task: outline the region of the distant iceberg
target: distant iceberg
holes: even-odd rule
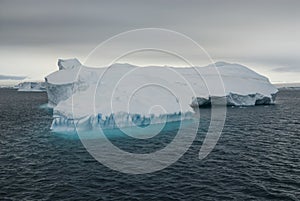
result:
[[[276,86],[279,90],[300,90],[300,83],[279,83],[274,85]]]
[[[140,126],[164,122],[170,122],[193,118],[193,113],[200,107],[209,107],[213,104],[217,103],[218,98],[222,98],[226,100],[226,104],[232,106],[248,106],[274,104],[278,89],[272,85],[267,78],[257,73],[242,65],[223,62],[219,62],[205,67],[185,68],[162,67],[156,66],[140,67],[129,64],[114,64],[108,67],[102,68],[93,68],[84,66],[76,59],[61,60],[61,58],[58,62],[59,70],[45,77],[45,80],[49,103],[53,108],[53,115],[54,119],[51,128],[55,131],[74,129],[74,127],[85,129],[92,129],[96,126],[100,126],[106,128]],[[214,90],[210,91],[207,85],[214,85],[221,76],[224,85],[223,93]],[[129,112],[128,105],[129,100],[131,108]],[[219,73],[215,74],[216,67]],[[163,105],[162,109],[157,105]]]
[[[27,81],[29,82],[25,82],[19,83],[17,86],[13,87],[19,90],[17,91],[28,92],[42,92],[46,91],[45,82],[33,82]]]

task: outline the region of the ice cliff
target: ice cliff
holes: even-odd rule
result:
[[[271,84],[267,78],[257,73],[242,65],[222,62],[218,62],[213,65],[191,68],[192,67],[180,68],[151,66],[147,67],[140,67],[128,64],[114,64],[109,67],[103,68],[94,68],[83,66],[77,59],[61,60],[58,61],[59,70],[47,76],[45,79],[49,103],[54,109],[54,118],[52,126],[52,130],[63,130],[74,129],[74,125],[86,129],[91,129],[97,125],[106,128],[141,126],[145,126],[166,121],[178,121],[182,118],[186,119],[191,118],[195,109],[201,107],[208,107],[212,105],[212,100],[221,96],[225,98],[227,105],[236,106],[249,106],[269,104],[273,104],[278,90]],[[224,84],[223,89],[224,93],[219,93],[216,91],[210,91],[207,85],[214,85],[217,81],[221,77]],[[215,73],[214,69],[218,70],[219,74]]]

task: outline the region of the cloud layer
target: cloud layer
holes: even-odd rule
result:
[[[293,66],[294,72],[299,72],[300,60],[299,54],[300,50],[300,28],[299,24],[300,14],[299,10],[300,1],[294,0],[285,1],[281,0],[240,1],[236,0],[222,1],[213,0],[191,1],[186,2],[177,0],[167,1],[142,1],[134,0],[126,2],[122,1],[81,1],[77,0],[71,1],[40,1],[36,0],[20,1],[3,0],[0,4],[0,72],[4,74],[24,74],[37,78],[45,75],[56,69],[57,58],[77,57],[82,60],[96,45],[113,36],[122,32],[139,28],[154,27],[170,29],[184,34],[190,37],[206,49],[213,59],[229,61],[249,65],[254,64],[254,70],[264,73],[272,79],[277,79],[276,75],[279,71],[271,70],[283,66]],[[159,41],[158,37],[150,39]],[[174,45],[179,46],[174,40]]]
[[[23,80],[27,77],[25,76],[18,76],[4,75],[0,75],[0,80]]]

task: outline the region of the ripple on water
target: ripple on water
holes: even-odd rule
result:
[[[46,93],[18,93],[13,90],[0,89],[0,187],[0,198],[15,200],[154,200],[299,200],[300,178],[300,137],[299,133],[300,91],[279,91],[276,105],[266,107],[234,108],[228,108],[226,123],[221,137],[217,145],[210,155],[201,162],[198,158],[198,154],[207,126],[204,122],[200,129],[197,137],[187,153],[174,164],[161,171],[144,175],[127,175],[111,170],[97,162],[87,153],[79,140],[73,140],[54,135],[49,130],[52,120],[51,111],[39,107],[47,102]],[[133,151],[144,152],[151,148],[151,144],[145,145],[121,139],[116,139],[115,144],[122,146],[130,146]],[[168,135],[163,139],[157,138],[152,146],[159,146],[163,145],[162,141],[168,142]],[[209,109],[205,109],[201,112],[205,118],[209,113]]]

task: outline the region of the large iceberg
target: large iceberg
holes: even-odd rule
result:
[[[193,118],[194,112],[200,107],[207,107],[217,103],[218,98],[224,98],[226,105],[235,106],[249,106],[269,104],[273,104],[276,98],[277,88],[272,85],[267,78],[257,73],[242,65],[222,62],[218,62],[214,64],[203,67],[162,67],[156,66],[140,67],[129,64],[113,64],[109,67],[97,68],[93,68],[84,66],[76,59],[60,60],[58,62],[59,70],[47,76],[45,80],[49,103],[53,108],[53,115],[54,119],[51,128],[55,131],[59,131],[74,130],[74,127],[90,130],[97,126],[110,129],[123,127],[144,126]],[[221,90],[210,90],[221,78],[223,86],[217,86]]]

